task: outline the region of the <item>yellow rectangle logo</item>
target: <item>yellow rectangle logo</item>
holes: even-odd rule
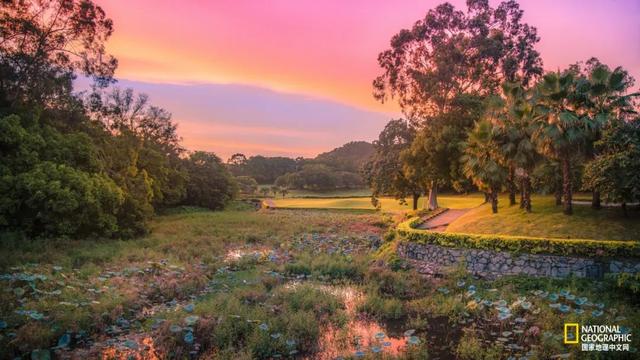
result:
[[[579,324],[577,323],[565,323],[564,326],[564,344],[578,344],[579,342]],[[569,335],[574,335],[572,336]]]

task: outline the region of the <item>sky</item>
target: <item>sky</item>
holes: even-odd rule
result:
[[[150,96],[152,103],[171,111],[186,149],[213,151],[224,159],[235,153],[311,157],[353,140],[374,140],[389,119],[400,117],[398,106],[392,103],[381,104],[373,98],[371,82],[380,72],[377,62],[377,54],[388,48],[390,38],[403,28],[409,28],[442,0],[321,0],[182,0],[96,0],[114,22],[114,33],[107,43],[107,50],[120,60],[116,76],[121,87],[131,87]],[[541,40],[537,46],[547,70],[554,70],[594,56],[610,66],[623,66],[640,82],[640,0],[520,0],[525,22],[537,27]],[[455,7],[464,7],[464,0],[453,0]]]

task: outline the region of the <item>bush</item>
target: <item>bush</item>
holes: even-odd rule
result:
[[[117,213],[124,200],[122,191],[112,180],[97,174],[92,174],[64,165],[46,161],[36,165],[33,169],[13,177],[3,177],[1,187],[7,191],[2,191],[5,195],[3,202],[9,206],[0,206],[0,225],[11,225],[19,228],[29,234],[43,234],[49,236],[65,236],[77,235],[84,236],[93,234],[110,235],[118,231]]]
[[[448,247],[469,248],[502,251],[509,251],[519,253],[567,255],[590,257],[640,257],[640,243],[636,241],[619,241],[576,239],[542,238],[518,236],[491,235],[433,232],[414,228],[421,219],[416,217],[402,223],[398,227],[398,233],[407,239],[418,243],[438,245]]]
[[[185,165],[188,174],[187,189],[187,195],[185,200],[185,204],[203,207],[215,210],[221,209],[233,199],[238,189],[236,182],[224,166],[219,158],[215,154],[201,151],[197,151],[191,154],[189,158],[185,160]]]

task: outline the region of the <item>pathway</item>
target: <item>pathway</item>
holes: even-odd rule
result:
[[[430,219],[423,223],[418,226],[418,229],[422,229],[439,232],[444,232],[449,224],[457,219],[463,215],[471,209],[447,209],[445,211],[431,219]]]

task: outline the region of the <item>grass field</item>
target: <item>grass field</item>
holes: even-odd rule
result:
[[[640,211],[630,209],[628,218],[623,217],[621,209],[616,208],[604,208],[600,210],[593,210],[589,205],[574,205],[574,213],[571,217],[563,215],[561,207],[556,206],[554,198],[550,196],[532,196],[533,213],[528,214],[520,209],[518,205],[509,206],[506,195],[499,198],[499,210],[498,214],[492,214],[490,205],[486,204],[471,210],[450,224],[446,231],[453,232],[489,234],[520,235],[538,237],[576,238],[610,240],[640,240]]]
[[[372,193],[370,189],[346,189],[344,190],[322,191],[298,190],[290,190],[287,197],[318,197],[322,198],[339,197],[370,197]]]
[[[374,210],[370,198],[364,197],[359,198],[356,197],[352,198],[277,198],[273,199],[276,207],[283,208],[306,208],[310,209],[314,208],[337,209],[367,209]],[[441,207],[453,208],[457,209],[462,208],[470,208],[478,206],[482,203],[484,198],[481,194],[459,195],[447,195],[445,194],[438,197],[438,202]],[[398,200],[391,198],[381,198],[381,210],[390,212],[411,210],[411,203],[400,204]],[[419,199],[419,208],[422,208],[425,198]]]

